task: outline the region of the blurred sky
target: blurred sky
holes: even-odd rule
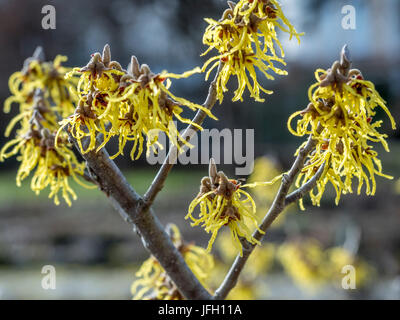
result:
[[[310,18],[307,7],[303,5],[303,1],[289,0],[282,0],[283,7],[288,16],[300,26],[307,24],[307,33],[302,39],[301,47],[294,42],[285,41],[285,46],[290,60],[299,61],[309,64],[321,61],[336,59],[338,47],[346,43],[351,48],[353,60],[374,58],[378,56],[384,59],[399,60],[400,38],[398,34],[400,29],[399,20],[400,3],[396,0],[353,0],[319,1],[324,3],[319,14],[310,21]],[[356,30],[346,30],[341,27],[341,23],[344,16],[341,9],[346,5],[353,5],[356,11]]]
[[[81,1],[77,0],[61,1],[0,0],[1,20],[0,40],[3,49],[16,51],[15,59],[29,55],[37,45],[43,45],[53,56],[55,44],[59,52],[71,56],[77,63],[88,57],[90,53],[100,50],[105,42],[118,47],[117,58],[124,58],[134,53],[156,64],[153,68],[184,68],[199,64],[202,60],[197,56],[204,48],[199,40],[206,25],[202,18],[207,16],[217,19],[226,5],[225,0],[147,0]],[[294,41],[288,42],[286,36],[281,37],[289,61],[308,64],[336,59],[338,51],[344,43],[348,43],[355,60],[376,57],[398,60],[398,52],[400,48],[399,33],[400,29],[399,20],[400,3],[396,0],[302,0],[281,0],[283,10],[299,31],[307,31],[300,46]],[[41,7],[46,4],[53,4],[57,11],[57,30],[42,30],[40,22],[42,17]],[[342,15],[341,10],[344,5],[352,5],[356,8],[357,30],[344,30],[341,26]]]

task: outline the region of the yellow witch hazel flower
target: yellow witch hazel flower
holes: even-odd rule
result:
[[[229,9],[225,10],[220,20],[206,18],[205,21],[209,24],[205,31],[203,38],[203,43],[210,47],[202,54],[205,55],[214,49],[218,50],[218,55],[210,58],[203,66],[203,71],[207,70],[208,66],[213,63],[206,73],[206,80],[212,71],[221,63],[221,69],[217,79],[217,96],[220,103],[222,103],[224,93],[228,90],[226,86],[231,75],[236,76],[238,84],[233,101],[243,100],[243,94],[246,88],[249,90],[251,97],[260,102],[265,101],[260,96],[260,91],[270,95],[274,92],[262,88],[257,79],[256,67],[267,79],[274,80],[273,76],[267,72],[271,71],[279,75],[287,75],[286,71],[277,67],[276,63],[285,65],[283,48],[276,33],[276,28],[290,34],[291,39],[294,35],[300,43],[300,35],[295,29],[283,13],[277,0],[241,0],[237,3],[228,0]],[[280,54],[276,52],[275,45],[279,46]],[[249,79],[250,75],[252,84]]]
[[[147,300],[183,300],[184,298],[157,260],[152,256],[142,264],[136,275],[139,278],[133,282],[131,289],[134,300],[144,299]],[[184,242],[177,226],[173,224],[168,224],[167,230],[174,244],[182,255],[189,267],[200,282],[204,285],[209,276],[211,271],[214,267],[214,262],[213,258],[206,250],[191,243]]]
[[[7,137],[19,120],[21,126],[17,131],[16,138],[9,141],[0,151],[0,162],[12,156],[18,155],[17,160],[21,162],[16,178],[17,186],[21,186],[21,182],[33,172],[31,183],[31,188],[37,195],[45,188],[50,187],[50,191],[49,198],[53,198],[56,205],[60,203],[58,195],[61,191],[62,196],[68,205],[71,205],[71,198],[75,200],[77,198],[76,194],[69,185],[69,178],[71,177],[80,185],[87,187],[78,177],[83,176],[84,172],[85,164],[78,161],[68,140],[68,136],[64,133],[58,136],[58,140],[59,148],[55,149],[55,133],[58,128],[57,117],[45,99],[45,93],[40,89],[36,89],[35,93],[32,98],[31,106],[29,109],[25,106],[26,110],[19,115],[11,122],[6,131]]]
[[[259,182],[251,184],[241,185],[241,183],[233,179],[228,179],[222,171],[217,172],[215,161],[211,157],[209,168],[209,176],[202,179],[199,193],[189,206],[188,213],[184,219],[192,219],[192,226],[202,225],[207,233],[211,232],[212,236],[208,244],[207,251],[210,252],[219,231],[223,226],[228,226],[231,232],[231,236],[234,245],[242,256],[242,246],[240,238],[244,238],[249,242],[253,244],[261,244],[252,235],[252,230],[249,226],[250,223],[261,232],[264,233],[258,227],[258,223],[256,213],[256,205],[252,197],[242,188],[249,187],[253,187],[261,185],[269,185],[278,180],[281,176],[276,177],[272,182]],[[198,217],[193,217],[193,212],[198,205],[201,209]]]
[[[200,71],[199,67],[179,75],[165,72],[154,74],[146,64],[139,65],[137,58],[133,55],[127,71],[122,69],[119,63],[111,60],[110,47],[105,45],[102,55],[98,53],[93,54],[89,63],[83,68],[76,68],[68,77],[79,74],[80,78],[77,89],[80,95],[80,101],[74,114],[61,122],[61,129],[69,125],[71,134],[77,140],[82,153],[88,152],[95,149],[100,150],[113,137],[118,137],[119,145],[119,150],[112,158],[124,153],[124,149],[128,141],[133,141],[134,145],[130,153],[132,160],[139,158],[143,151],[145,139],[147,151],[156,145],[158,134],[163,131],[179,149],[182,144],[189,145],[180,135],[173,121],[175,118],[184,123],[193,124],[200,129],[202,128],[180,115],[183,111],[181,106],[185,106],[192,110],[203,109],[210,117],[215,118],[208,109],[179,97],[174,96],[169,89],[171,85],[171,78],[185,78]],[[103,143],[96,148],[96,134],[103,134]],[[90,141],[86,149],[82,145],[82,138],[90,137]]]
[[[51,108],[58,112],[63,117],[69,116],[75,110],[74,103],[78,100],[73,88],[76,84],[76,79],[64,79],[65,74],[72,69],[61,66],[61,63],[66,61],[68,57],[59,55],[55,58],[53,62],[45,62],[42,48],[38,47],[35,51],[32,57],[28,58],[24,63],[23,69],[11,75],[9,79],[9,86],[12,96],[6,99],[4,106],[4,112],[9,113],[12,103],[19,104],[21,113],[30,108],[35,90],[42,89],[45,95],[45,98],[52,102]]]
[[[340,62],[336,61],[329,70],[318,69],[315,75],[318,82],[312,85],[309,90],[310,103],[306,109],[296,112],[289,118],[288,125],[289,131],[296,136],[312,135],[317,142],[315,150],[309,154],[304,167],[296,182],[297,186],[302,185],[312,178],[321,165],[325,164],[323,173],[317,184],[317,193],[309,192],[314,205],[318,205],[328,182],[332,184],[336,191],[336,204],[338,204],[341,194],[352,193],[352,181],[354,176],[359,180],[357,194],[360,194],[365,183],[367,195],[374,195],[376,190],[375,174],[392,180],[392,177],[382,173],[382,165],[371,143],[380,143],[388,153],[387,134],[378,133],[383,121],[374,119],[377,107],[382,108],[390,119],[392,128],[396,129],[396,124],[385,103],[376,90],[372,82],[365,80],[360,71],[356,69],[351,69],[351,63],[346,45],[342,51]],[[297,123],[296,130],[291,127],[292,119],[301,116]],[[296,151],[299,152],[306,142]]]

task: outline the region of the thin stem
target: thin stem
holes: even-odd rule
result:
[[[277,194],[268,212],[265,216],[259,228],[263,233],[257,230],[253,233],[253,237],[260,242],[268,228],[289,203],[298,196],[305,193],[305,190],[311,190],[316,184],[319,178],[318,175],[321,175],[323,171],[322,165],[316,174],[316,178],[311,179],[301,191],[297,190],[293,193],[289,195],[289,200],[287,195],[291,186],[293,183],[296,176],[301,170],[303,168],[306,157],[316,145],[316,141],[310,136],[306,145],[300,151],[289,171],[283,175],[281,184]],[[243,253],[242,257],[238,254],[223,282],[212,297],[217,300],[226,298],[230,291],[234,288],[243,269],[249,257],[256,246],[243,239],[242,238]]]

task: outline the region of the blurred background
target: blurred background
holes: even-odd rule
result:
[[[244,277],[235,297],[255,299],[364,299],[400,299],[400,186],[400,148],[399,131],[391,131],[387,118],[384,122],[382,130],[388,134],[391,154],[378,147],[385,172],[396,177],[392,181],[378,178],[378,189],[375,197],[348,195],[342,197],[339,207],[334,205],[334,194],[329,190],[320,207],[315,209],[306,199],[307,211],[301,213],[295,205],[285,213],[284,220],[266,236],[266,249],[271,247],[266,264],[260,266],[259,277]],[[138,238],[114,210],[100,191],[77,188],[79,197],[70,209],[64,204],[55,206],[44,191],[38,198],[29,188],[28,178],[20,189],[14,184],[18,161],[10,159],[0,165],[0,299],[131,299],[130,287],[140,263],[148,257]],[[165,70],[178,73],[204,64],[202,37],[206,24],[203,17],[219,18],[226,5],[224,0],[136,0],[56,1],[0,0],[0,102],[9,97],[8,78],[12,73],[22,68],[23,61],[40,45],[45,49],[46,59],[52,60],[58,53],[70,57],[64,65],[73,67],[86,65],[92,53],[102,50],[105,43],[110,43],[113,58],[126,67],[132,54],[156,72]],[[274,90],[274,94],[266,97],[266,103],[256,103],[250,99],[232,104],[233,90],[225,96],[223,105],[215,107],[214,112],[220,121],[206,120],[205,127],[255,129],[255,156],[281,170],[286,170],[292,161],[294,152],[302,140],[290,135],[285,123],[291,113],[307,105],[307,89],[314,81],[314,69],[327,68],[337,59],[343,45],[348,44],[353,60],[353,67],[360,69],[365,78],[374,82],[398,123],[400,112],[400,58],[398,54],[400,47],[400,2],[396,0],[325,0],[281,0],[283,10],[297,30],[306,32],[299,46],[296,40],[289,41],[287,34],[279,34],[286,53],[288,76],[277,76],[276,81],[260,80],[265,88]],[[197,193],[200,178],[206,174],[207,165],[177,166],[173,170],[155,205],[155,211],[163,223],[175,222],[187,240],[194,240],[201,245],[207,245],[208,237],[200,228],[191,228],[184,218],[188,204]],[[133,163],[128,157],[116,161],[137,191],[143,194],[159,166],[149,166],[143,158]],[[363,277],[357,290],[342,290],[341,285],[341,267],[332,256],[332,248],[342,248],[356,260]],[[188,79],[173,81],[174,94],[198,103],[204,102],[209,87],[201,74]],[[41,269],[44,265],[54,265],[57,271],[57,290],[43,290]],[[42,6],[52,4],[56,9],[56,30],[42,30]],[[356,30],[342,29],[342,6],[351,4],[356,8]],[[305,260],[308,272],[297,274],[288,265],[299,262],[295,259]],[[332,259],[334,276],[323,276],[319,269]],[[0,113],[0,129],[5,127],[17,110],[8,114]],[[300,246],[303,257],[290,256],[290,245]],[[223,247],[216,251],[221,262],[232,257],[224,255],[228,249]],[[220,165],[221,169],[233,177],[235,167]],[[7,142],[1,129],[0,146]]]

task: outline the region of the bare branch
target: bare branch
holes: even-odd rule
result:
[[[138,234],[147,250],[155,257],[166,271],[168,275],[187,299],[210,299],[211,297],[207,290],[203,287],[184,261],[182,256],[175,247],[170,238],[157,218],[144,204],[143,200],[130,185],[115,163],[110,159],[107,151],[104,148],[97,152],[93,150],[82,155],[87,163],[91,177],[110,200],[114,207],[120,214],[124,220],[131,224],[133,228]],[[72,139],[77,147],[76,142]]]
[[[174,145],[171,147],[167,156],[158,172],[144,196],[145,201],[147,206],[151,206],[155,199],[157,195],[162,189],[170,171],[176,162],[177,161],[178,153],[177,147]],[[209,89],[208,95],[203,105],[207,109],[211,110],[215,104],[217,100],[216,84],[218,76],[220,72],[222,67],[222,63],[220,63],[216,75],[214,79],[211,83]],[[191,124],[185,129],[185,130],[182,136],[186,141],[190,141],[193,136],[198,130],[198,128]],[[198,125],[201,125],[205,119],[207,115],[203,110],[199,110],[193,119],[192,122]]]
[[[281,184],[277,194],[268,212],[265,216],[259,228],[265,233],[262,233],[257,230],[253,233],[253,237],[260,242],[268,228],[283,210],[287,204],[287,195],[290,188],[293,183],[296,176],[301,170],[303,168],[306,157],[316,145],[316,141],[310,136],[306,145],[300,151],[291,168],[287,173],[283,175]],[[240,274],[244,267],[250,255],[256,246],[243,239],[242,238],[243,256],[237,255],[237,256],[224,280],[220,286],[216,291],[213,298],[217,300],[226,298],[226,297],[236,284]],[[317,177],[303,189],[312,189],[315,185],[318,179]],[[292,196],[293,192],[290,196],[289,200],[301,193],[303,190]],[[316,174],[322,174],[322,165]]]

